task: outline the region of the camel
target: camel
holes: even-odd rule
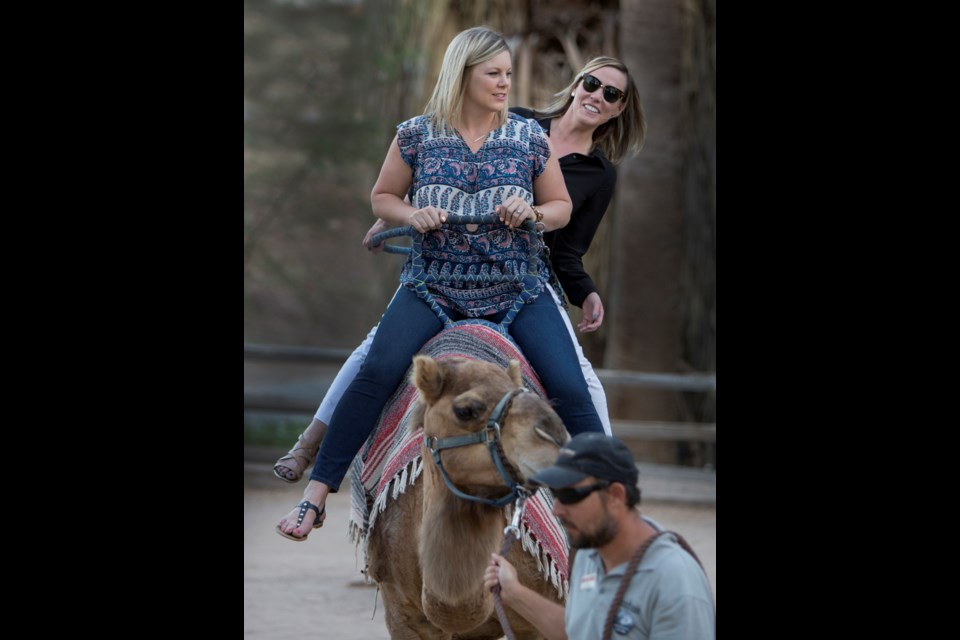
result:
[[[482,576],[491,552],[499,550],[504,539],[505,509],[455,497],[444,480],[425,443],[422,447],[423,477],[389,502],[367,537],[367,576],[379,583],[383,598],[387,627],[392,639],[496,639],[504,635],[494,609],[491,593],[484,589]],[[461,436],[483,430],[494,407],[512,389],[522,388],[520,363],[511,359],[506,370],[495,364],[461,357],[435,358],[419,354],[414,359],[411,377],[420,395],[411,423],[413,430],[422,425],[425,440]],[[562,422],[546,401],[531,392],[516,394],[500,423],[506,468],[525,485],[532,474],[554,463],[561,445],[569,438]],[[441,463],[453,484],[462,492],[489,500],[509,492],[484,443],[442,450]],[[548,598],[562,602],[555,589],[537,567],[537,559],[523,551],[517,542],[507,557],[516,566],[522,582]],[[517,638],[543,638],[536,628],[506,606],[510,625]]]

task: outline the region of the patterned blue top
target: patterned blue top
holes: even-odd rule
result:
[[[483,225],[471,233],[465,225],[450,224],[455,215],[490,214],[505,200],[516,195],[533,205],[533,181],[544,171],[550,152],[544,131],[536,121],[510,113],[504,125],[490,133],[477,153],[473,153],[460,135],[451,129],[445,136],[433,127],[428,116],[417,116],[397,126],[398,142],[402,158],[413,169],[412,204],[418,208],[432,206],[447,211],[451,216],[443,229],[426,234],[423,241],[423,256],[427,274],[442,278],[446,273],[458,276],[480,276],[479,281],[458,279],[448,284],[428,283],[427,288],[439,304],[473,318],[504,311],[512,305],[521,289],[520,283],[483,283],[484,276],[526,272],[529,242],[541,243],[539,236],[520,229],[512,231],[500,222]],[[411,290],[416,287],[409,256],[400,276],[400,283]],[[535,293],[542,292],[547,272],[542,262],[537,258],[540,275]]]

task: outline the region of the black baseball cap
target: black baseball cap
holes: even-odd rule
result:
[[[574,437],[560,449],[557,460],[554,465],[531,476],[532,482],[556,489],[569,487],[583,480],[589,476],[629,485],[636,485],[639,473],[630,451],[622,441],[606,434],[595,432],[585,432]]]

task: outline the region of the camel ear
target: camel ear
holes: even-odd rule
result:
[[[412,376],[414,385],[418,388],[423,399],[429,404],[434,404],[439,397],[443,386],[443,377],[439,363],[429,356],[415,356],[413,360],[414,364],[414,368]]]
[[[509,363],[507,370],[509,376],[512,381],[518,386],[522,386],[522,379],[520,371],[520,364],[518,360],[512,359]]]

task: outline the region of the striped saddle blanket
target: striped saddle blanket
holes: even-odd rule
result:
[[[411,431],[409,427],[413,408],[418,398],[418,390],[409,380],[409,373],[404,382],[389,399],[376,428],[351,466],[351,511],[348,534],[356,544],[364,547],[367,535],[375,527],[378,514],[382,513],[389,501],[395,499],[417,480],[423,469],[422,451],[423,429]],[[481,324],[463,324],[444,330],[424,345],[419,353],[439,360],[456,356],[493,362],[505,368],[512,358],[520,362],[523,382],[526,387],[545,398],[545,392],[537,376],[516,345],[493,329]],[[563,598],[568,592],[568,550],[565,532],[553,514],[551,496],[541,488],[526,504],[520,526],[523,549],[535,558],[545,578],[550,581]],[[512,514],[513,504],[504,508],[508,520]]]

